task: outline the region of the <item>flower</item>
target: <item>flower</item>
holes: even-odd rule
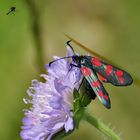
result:
[[[64,59],[60,59],[60,57],[59,57],[54,56],[55,60],[54,61],[50,67],[47,63],[46,67],[48,74],[44,74],[40,75],[47,81],[45,83],[37,81],[39,80],[34,80],[32,81],[32,85],[27,91],[27,92],[31,99],[24,99],[25,104],[29,104],[28,103],[32,105],[29,109],[24,110],[25,116],[23,119],[23,123],[22,130],[20,134],[23,140],[50,140],[54,134],[64,129],[66,133],[73,129],[74,128],[73,119],[72,106],[73,108],[73,92],[74,88],[78,88],[82,76],[79,68],[73,67],[71,68],[69,59],[68,58]],[[67,52],[66,56],[72,56],[73,54],[69,47],[67,47]],[[55,62],[56,58],[61,60],[56,61]]]

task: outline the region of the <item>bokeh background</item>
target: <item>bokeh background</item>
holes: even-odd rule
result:
[[[24,116],[22,110],[26,107],[23,102],[23,97],[27,97],[26,90],[31,84],[31,79],[39,78],[39,74],[41,70],[38,65],[37,56],[40,50],[42,54],[42,65],[51,61],[53,55],[65,56],[66,48],[65,42],[68,40],[64,34],[65,33],[78,40],[83,44],[110,60],[116,65],[118,65],[129,72],[134,76],[134,80],[140,78],[140,74],[139,70],[140,66],[140,1],[136,0],[119,0],[115,1],[107,0],[41,0],[31,0],[35,2],[37,11],[35,12],[28,0],[0,0],[0,140],[19,140],[21,139],[19,135],[22,123],[21,121]],[[90,104],[88,108],[91,113],[98,118],[99,118],[106,124],[110,124],[110,127],[116,131],[119,135],[120,132],[123,139],[128,140],[140,140],[140,87],[137,81],[130,87],[115,87],[109,84],[105,85],[110,95],[112,104],[112,108],[108,110],[104,107],[96,100]],[[75,131],[72,135],[64,139],[69,140],[75,140],[79,139],[84,140],[100,140],[104,139],[104,136],[89,124],[85,122],[81,122],[79,130]],[[6,15],[11,6],[16,6],[16,12],[13,14]],[[88,53],[73,44],[75,50],[81,54],[86,54]],[[33,26],[38,28],[37,32],[33,31]]]

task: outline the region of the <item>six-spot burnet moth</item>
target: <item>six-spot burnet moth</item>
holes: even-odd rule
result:
[[[103,61],[95,57],[84,55],[79,55],[75,54],[74,50],[70,44],[70,41],[68,41],[67,44],[72,50],[74,54],[73,56],[64,57],[59,59],[58,60],[66,58],[72,58],[71,66],[78,67],[81,71],[83,75],[83,82],[80,83],[86,83],[87,87],[87,93],[91,92],[92,96],[91,95],[92,99],[93,99],[97,96],[101,103],[107,108],[111,108],[111,105],[109,96],[102,83],[103,82],[107,82],[112,84],[116,86],[127,86],[131,84],[132,84],[133,80],[130,74],[125,71]],[[51,62],[48,64],[50,65],[57,60],[55,60]]]

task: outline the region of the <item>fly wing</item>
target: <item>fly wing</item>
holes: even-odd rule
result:
[[[105,82],[109,82],[116,86],[126,86],[132,84],[133,80],[130,74],[123,70],[111,65],[106,63],[102,61],[97,58],[93,57],[91,57],[92,68],[104,78],[106,79]]]
[[[81,71],[83,75],[87,81],[90,85],[92,89],[98,98],[105,107],[109,109],[110,107],[111,109],[111,105],[109,96],[102,84],[98,79],[96,75],[89,67],[81,66]]]

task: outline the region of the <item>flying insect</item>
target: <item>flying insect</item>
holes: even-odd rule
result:
[[[8,15],[11,13],[14,13],[16,11],[16,7],[11,7],[7,13],[5,14]]]

